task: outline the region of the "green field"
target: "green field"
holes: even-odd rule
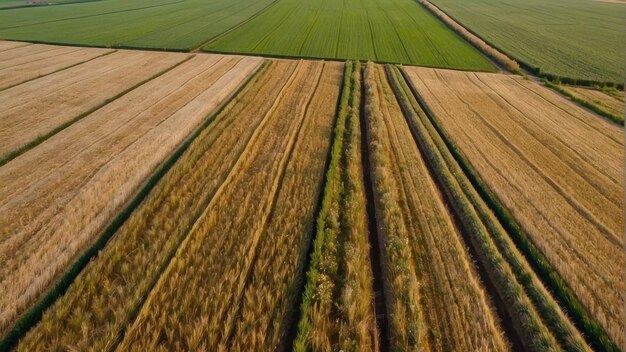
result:
[[[471,30],[517,59],[539,68],[543,72],[569,78],[624,83],[624,56],[626,40],[626,3],[613,3],[591,0],[451,0],[432,0],[432,2]]]
[[[59,6],[25,8],[0,11],[0,38],[8,39],[79,45],[110,46],[181,50],[188,50],[229,29],[252,16],[270,4],[272,0],[107,0],[102,1]]]
[[[268,55],[344,59],[366,59],[385,62],[479,70],[493,70],[493,66],[470,45],[455,34],[436,18],[413,0],[280,0],[276,5],[244,25],[204,47],[208,51],[268,54]]]
[[[0,0],[0,9],[7,8],[11,8],[25,6],[43,6],[63,4],[82,2],[99,1],[103,1],[101,0],[45,0],[35,2],[26,0]]]
[[[25,8],[0,11],[0,39],[6,39],[77,45],[182,50],[192,50],[206,43],[205,50],[232,53],[244,53],[315,58],[356,59],[472,70],[493,71],[494,67],[486,58],[413,0],[172,0],[102,0],[102,1],[59,6]]]

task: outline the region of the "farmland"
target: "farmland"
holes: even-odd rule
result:
[[[370,159],[377,220],[385,231],[379,235],[385,247],[389,281],[394,284],[386,289],[390,296],[387,301],[393,317],[390,323],[392,327],[391,346],[393,350],[427,349],[432,350],[504,350],[506,343],[500,333],[491,308],[480,285],[477,274],[468,263],[470,259],[462,244],[460,236],[444,206],[443,200],[430,176],[399,105],[385,76],[383,67],[369,64],[365,71],[366,99],[367,137],[371,150]],[[466,278],[462,281],[452,280],[453,274]],[[467,320],[463,318],[475,315],[478,320]],[[411,297],[407,302],[402,297]]]
[[[108,0],[60,6],[25,8],[0,11],[0,38],[18,40],[30,40],[42,42],[92,46],[150,48],[188,51],[236,25],[257,13],[270,4],[270,0],[253,1],[249,0],[230,1],[226,0],[213,1],[195,0]]]
[[[147,48],[189,51],[210,42],[204,49],[209,51],[323,58],[372,60],[431,66],[489,71],[495,70],[488,60],[421,6],[411,0],[395,0],[383,4],[379,0],[305,1],[287,0],[237,1],[169,0],[148,1],[144,0],[109,0],[70,5],[8,10],[0,11],[0,38],[41,42],[93,46]]]
[[[184,56],[165,54],[155,55],[137,52],[120,52],[78,65],[69,69],[1,91],[2,107],[0,140],[2,144],[0,152],[3,156],[23,149],[37,139],[54,133],[56,129],[81,117],[83,113],[96,109],[109,99],[142,82],[182,61]],[[11,55],[24,55],[24,51],[29,52],[34,49],[28,46],[4,52]],[[19,79],[19,73],[14,75],[14,67],[8,59],[7,66],[12,72],[5,77]],[[42,95],[42,99],[32,99],[28,92],[37,92]],[[40,72],[40,68],[25,68],[26,74]],[[57,65],[61,60],[57,58],[48,65]],[[101,49],[95,49],[93,56],[102,54]]]
[[[561,88],[615,113],[624,105],[618,90],[609,87],[583,88],[492,72],[495,68],[464,39],[485,50],[468,32],[459,37],[418,4],[395,0],[383,9],[373,0],[358,3],[279,0],[249,20],[243,12],[238,26],[203,49],[216,52],[221,45],[248,45],[264,35],[258,54],[281,56],[312,56],[317,50],[333,60],[256,57],[205,52],[181,53],[106,48],[88,48],[0,41],[0,293],[0,350],[219,351],[475,351],[619,351],[624,342],[624,281],[623,126],[559,93]],[[115,4],[119,14],[137,16],[150,11],[172,30],[161,10],[173,16],[185,1],[103,1],[19,10],[51,11],[14,19],[17,28],[85,20]],[[379,28],[380,34],[357,40],[363,17]],[[425,66],[453,67],[457,70],[396,65],[407,58]],[[195,46],[206,42],[205,33],[190,31]],[[503,67],[510,68],[495,50],[485,54]],[[382,63],[338,60],[371,56]],[[424,27],[415,32],[404,25],[413,20]],[[193,43],[181,37],[171,43]],[[301,25],[308,12],[312,22]]]
[[[626,39],[624,28],[626,21],[625,3],[607,1],[573,0],[566,3],[556,0],[533,0],[521,2],[514,0],[472,0],[468,1],[450,0],[432,0],[434,4],[468,28],[506,53],[530,66],[539,68],[541,72],[579,80],[588,80],[624,84],[624,55]]]
[[[25,45],[13,48],[9,46],[0,49],[0,75],[0,91],[36,78],[51,74],[68,68],[97,58],[113,52],[112,50],[91,50],[76,48],[61,47],[42,45]]]
[[[177,67],[132,91],[73,124],[30,151],[14,159],[0,170],[1,189],[0,220],[1,235],[0,255],[3,265],[0,284],[3,292],[0,326],[4,332],[11,321],[32,304],[94,239],[129,200],[146,178],[202,121],[206,116],[228,97],[259,64],[259,59],[243,59],[235,57],[204,56],[191,58]],[[183,60],[184,56],[175,55],[170,58],[169,67]],[[39,120],[46,120],[44,109]],[[152,59],[158,63],[158,54]],[[36,124],[40,121],[33,119],[32,123]]]
[[[415,2],[406,0],[393,0],[382,3],[377,0],[351,0],[333,1],[329,0],[317,1],[281,0],[274,6],[242,26],[208,44],[204,49],[210,51],[265,54],[282,56],[345,59],[361,59],[430,66],[493,71],[493,66],[470,45],[465,42],[430,13]]]
[[[102,1],[100,0],[37,0],[33,1],[23,0],[0,0],[0,9],[14,8],[18,7],[39,6],[46,6],[64,4],[74,3],[78,2],[95,1]]]
[[[618,344],[623,344],[622,311],[613,308],[624,304],[620,293],[625,289],[621,279],[624,257],[622,232],[624,224],[623,213],[623,130],[577,107],[545,88],[521,79],[499,75],[480,74],[412,68],[407,70],[408,75],[427,105],[482,177],[486,184],[514,215],[522,228],[590,313]],[[505,173],[501,170],[516,169],[516,173]],[[488,158],[496,152],[497,158]]]

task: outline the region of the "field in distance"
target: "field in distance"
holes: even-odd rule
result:
[[[21,7],[44,6],[82,2],[97,1],[102,1],[100,0],[0,0],[0,9],[13,8]]]
[[[241,53],[251,53],[299,57],[346,59],[362,59],[386,62],[487,71],[493,70],[493,66],[476,50],[415,1],[409,0],[391,0],[387,1],[375,0],[280,0],[277,4],[249,22],[204,47],[205,50]]]
[[[539,69],[543,72],[565,77],[603,82],[624,83],[624,52],[626,48],[626,33],[624,29],[626,22],[626,3],[617,1],[587,0],[570,0],[566,3],[558,0],[530,0],[521,2],[516,0],[433,0],[432,2],[451,16],[486,40],[515,58]]]
[[[149,48],[188,51],[249,18],[270,4],[272,0],[215,0],[211,1],[195,0],[108,0],[59,6],[50,6],[4,10],[0,11],[0,38],[7,39],[90,46]]]
[[[317,58],[356,59],[483,71],[495,71],[493,65],[481,54],[413,0],[394,0],[383,2],[379,0],[302,1],[286,0],[217,0],[213,1],[193,0],[109,0],[68,5],[0,10],[0,38],[72,45],[160,49],[190,51],[216,38],[204,50],[231,53],[244,53]]]

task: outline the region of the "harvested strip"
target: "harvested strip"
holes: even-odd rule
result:
[[[0,52],[0,90],[61,70],[112,52],[114,50],[106,49],[63,47],[42,45],[32,45],[5,52]],[[41,47],[48,50],[39,51]]]
[[[623,130],[579,108],[550,91],[531,82],[500,75],[461,74],[434,70],[407,68],[406,72],[429,108],[441,122],[443,128],[454,140],[489,187],[512,213],[533,242],[547,258],[585,307],[591,316],[598,321],[617,344],[623,344],[623,311],[615,308],[624,305],[621,293],[626,290],[626,285],[622,279],[626,256],[623,250],[623,239],[617,228],[623,228],[623,213],[614,209],[623,209],[623,202],[619,196],[623,188]],[[461,81],[469,79],[475,81],[476,87],[470,90]],[[519,141],[508,129],[514,129],[527,140]],[[541,142],[533,148],[529,144],[534,138]],[[571,184],[576,181],[581,189]],[[500,125],[497,119],[507,122]],[[552,157],[552,162],[542,161]],[[512,174],[504,170],[516,170]],[[559,157],[557,161],[550,153]]]
[[[623,92],[622,93],[621,99],[596,89],[587,88],[570,86],[564,86],[562,87],[575,96],[587,101],[598,105],[605,110],[614,115],[623,117],[625,112],[625,106]]]
[[[0,41],[0,52],[8,51],[17,48],[25,46],[32,45],[31,43],[22,42],[10,41]]]
[[[238,161],[230,175],[217,191],[211,202],[195,224],[151,294],[135,322],[120,346],[121,350],[170,350],[174,349],[193,350],[210,350],[225,349],[234,321],[233,308],[238,305],[254,261],[257,246],[279,196],[279,189],[296,142],[303,143],[311,136],[300,132],[310,101],[314,98],[317,84],[322,76],[323,62],[300,62],[289,82],[282,88],[278,99],[269,111],[268,115],[252,138],[251,145]],[[299,194],[289,194],[298,198]]]
[[[185,59],[187,55],[179,54],[124,51],[105,56],[57,73],[40,78],[0,92],[0,156],[17,149],[68,121],[105,103],[113,97]]]
[[[249,279],[242,296],[230,302],[241,302],[241,310],[238,315],[234,309],[226,315],[234,318],[236,326],[234,333],[228,344],[228,349],[238,351],[244,350],[271,351],[281,344],[290,328],[293,312],[298,310],[297,302],[301,293],[302,277],[306,274],[304,266],[314,231],[316,213],[321,195],[324,172],[329,151],[333,125],[339,93],[342,63],[326,62],[314,95],[308,104],[304,121],[281,183],[271,216],[264,229],[256,251],[254,265],[250,268]]]
[[[116,337],[132,322],[133,312],[137,312],[152,287],[197,218],[202,213],[245,150],[254,147],[249,142],[296,67],[295,61],[272,62],[267,70],[255,78],[246,87],[215,119],[208,128],[203,131],[141,206],[118,232],[107,247],[76,281],[63,298],[44,315],[42,322],[27,335],[17,350],[23,351],[50,350],[68,347],[83,350],[102,350],[115,344]],[[83,327],[91,332],[87,337],[83,333]]]
[[[0,325],[4,330],[17,315],[32,303],[94,238],[131,197],[146,178],[204,119],[232,94],[262,61],[256,58],[201,56],[192,59],[164,75],[144,85],[71,126],[29,152],[17,158],[0,169],[0,230],[0,289],[4,294],[0,300]]]
[[[378,350],[378,338],[373,301],[374,295],[369,253],[366,204],[360,146],[361,140],[359,114],[361,83],[359,62],[346,64],[342,93],[335,130],[330,165],[327,172],[323,203],[317,221],[317,231],[301,309],[302,316],[298,326],[298,334],[294,347],[295,351],[324,350]]]
[[[446,143],[424,112],[397,67],[388,66],[387,68],[415,138],[431,166],[432,173],[448,196],[470,242],[472,243],[478,257],[483,259],[482,266],[499,286],[492,288],[492,293],[500,299],[502,304],[499,308],[508,335],[512,337],[529,336],[527,331],[534,326],[532,320],[513,325],[510,321],[522,318],[524,313],[532,310],[524,307],[527,296],[536,308],[537,312],[565,350],[574,350],[579,351],[590,350],[579,333],[541,283],[504,229],[466,176]],[[499,253],[507,263],[514,277],[507,273],[506,265],[494,265],[498,260]],[[512,295],[507,295],[504,290],[508,286],[518,292]],[[528,342],[513,339],[516,345],[520,347]],[[523,286],[524,293],[515,281]],[[531,344],[536,349],[542,345]]]
[[[408,254],[404,261],[395,260],[391,255],[389,265],[395,267],[403,267],[413,272],[419,282],[420,294],[416,309],[422,318],[416,325],[421,331],[420,340],[416,340],[416,344],[428,350],[506,350],[507,346],[499,325],[465,247],[440,194],[426,167],[398,103],[386,80],[382,66],[368,64],[366,75],[368,114],[368,136],[374,157],[375,193],[379,199],[377,204],[385,204],[383,211],[395,212],[395,224],[387,221],[391,216],[382,218],[379,227],[387,229],[386,251],[394,251],[393,247],[407,246]],[[387,280],[396,280],[393,276]]]

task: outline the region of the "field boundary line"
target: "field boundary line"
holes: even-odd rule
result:
[[[2,53],[13,50],[25,47],[31,45],[32,45],[32,43],[23,41],[11,40],[2,40],[5,41],[14,42],[18,43],[22,43],[23,45],[12,47],[1,50],[0,49],[0,53]]]
[[[522,254],[545,287],[549,290],[561,309],[567,312],[573,324],[579,329],[586,341],[594,348],[607,351],[619,351],[619,347],[615,344],[602,327],[586,310],[576,295],[556,271],[552,265],[525,232],[511,213],[488,187],[477,172],[473,168],[467,158],[448,135],[415,87],[405,71],[401,69],[400,71],[413,95],[467,178],[477,192],[493,213],[513,242]]]
[[[429,0],[415,0],[418,2],[429,11],[439,18],[439,17],[420,2],[422,1],[426,1],[469,32],[497,51],[513,60],[519,65],[522,70],[531,75],[551,81],[557,79],[567,84],[589,87],[598,86],[611,86],[623,90],[625,86],[623,82],[600,81],[585,79],[578,79],[554,74],[547,72],[542,72],[540,67],[535,66],[513,55],[486,39],[454,17]],[[445,21],[441,20],[444,24],[448,25]]]
[[[199,51],[203,52],[208,52],[201,49],[205,46],[213,42],[234,31],[251,21],[257,17],[264,13],[279,2],[281,0],[273,0],[272,2],[248,18],[223,32],[218,34],[199,44],[193,47],[188,51],[193,52]]]
[[[81,272],[98,253],[105,247],[108,242],[159,182],[189,147],[194,140],[204,131],[232,100],[240,92],[259,74],[263,72],[265,63],[257,67],[256,71],[247,78],[230,96],[226,98],[214,112],[210,113],[200,125],[188,136],[183,140],[170,156],[165,159],[139,188],[135,195],[122,209],[98,237],[91,247],[87,248],[74,263],[59,279],[48,292],[44,294],[40,300],[36,302],[32,308],[20,316],[0,341],[0,352],[8,351],[33,327],[40,321],[44,311],[55,303],[66,291]],[[173,68],[191,59],[194,55],[177,64]]]
[[[433,15],[438,20],[464,41],[468,43],[478,51],[488,60],[498,68],[506,72],[511,72],[516,74],[520,73],[518,68],[513,66],[518,65],[517,61],[512,57],[482,38],[477,34],[434,4],[429,0],[415,0],[417,4]],[[469,35],[472,35],[477,39],[486,44],[487,48],[494,50],[495,52],[504,56],[508,59],[512,61],[512,63],[507,63],[502,59],[498,59],[495,55],[491,55],[482,47],[469,38]],[[429,7],[429,5],[440,11],[452,21],[460,27],[466,30],[470,34],[467,35],[461,32],[439,14]]]
[[[624,126],[624,117],[615,115],[607,111],[598,105],[585,99],[580,98],[574,95],[567,90],[558,85],[551,82],[547,79],[543,78],[542,81],[543,85],[549,88],[565,97],[569,100],[604,118],[609,121],[619,126]],[[616,98],[610,95],[609,96]]]
[[[306,55],[299,56],[278,54],[256,53],[248,52],[228,51],[209,49],[201,51],[203,53],[229,55],[252,56],[273,59],[302,60],[319,60],[335,62],[356,61],[363,63],[369,61],[378,64],[383,64],[398,65],[414,67],[420,67],[436,69],[442,69],[454,71],[471,72],[494,73],[492,70],[485,70],[473,68],[458,68],[430,65],[419,65],[377,60],[358,59],[345,57],[326,57]]]
[[[338,163],[335,151],[337,149],[342,130],[341,123],[345,121],[343,113],[342,103],[346,97],[346,81],[346,73],[352,69],[347,61],[344,65],[341,79],[339,96],[336,104],[332,131],[330,137],[330,147],[326,157],[320,195],[315,210],[313,233],[308,247],[304,257],[303,272],[297,275],[304,278],[303,282],[298,286],[297,290],[295,307],[297,307],[298,313],[294,309],[291,313],[286,325],[288,330],[281,343],[285,350],[292,351],[296,351],[294,347],[298,344],[298,339],[302,331],[301,325],[305,316],[307,316],[306,311],[310,308],[308,296],[306,294],[311,282],[309,273],[315,268],[312,266],[315,261],[314,257],[317,251],[317,244],[320,239],[320,219],[324,216],[327,211],[328,200],[331,196],[329,186],[333,180],[331,171],[336,169]]]
[[[117,94],[112,97],[106,99],[102,102],[91,108],[79,114],[73,118],[57,126],[45,134],[40,135],[18,148],[8,152],[0,158],[0,167],[6,164],[12,160],[29,151],[70,126],[76,122],[86,117],[118,99],[145,84],[163,75],[190,60],[194,57],[194,55],[190,55],[179,62],[141,81]]]
[[[13,84],[4,88],[0,88],[0,92],[13,88],[22,84],[30,82],[34,80],[48,76],[77,66],[103,57],[115,53],[119,51],[115,49],[110,49],[110,51],[89,59],[75,63],[69,66],[61,68],[51,72],[44,74],[39,75],[21,82]],[[81,49],[79,48],[77,51]],[[95,0],[100,1],[102,0]]]
[[[370,235],[372,247],[376,245],[378,256],[380,272],[382,283],[380,294],[383,301],[381,303],[385,308],[385,316],[380,318],[385,319],[386,333],[386,341],[382,341],[384,335],[381,333],[381,346],[391,351],[395,347],[398,333],[393,329],[393,323],[390,318],[393,314],[394,301],[400,293],[396,293],[393,283],[389,281],[393,278],[390,272],[390,262],[386,244],[388,239],[388,232],[383,220],[384,217],[381,208],[381,197],[380,190],[376,189],[375,184],[374,165],[376,165],[375,158],[370,151],[370,146],[372,142],[372,130],[371,126],[373,123],[368,115],[368,82],[366,72],[366,65],[363,65],[361,72],[361,99],[359,113],[360,124],[362,138],[361,149],[363,168],[365,188],[367,207],[371,207],[371,210],[368,209],[368,217],[373,214],[373,219],[368,221],[368,227],[370,222],[376,226],[374,233]],[[422,322],[422,314],[421,308],[417,314],[418,319]],[[378,90],[380,81],[376,81],[374,89]],[[381,95],[380,99],[384,99]]]

